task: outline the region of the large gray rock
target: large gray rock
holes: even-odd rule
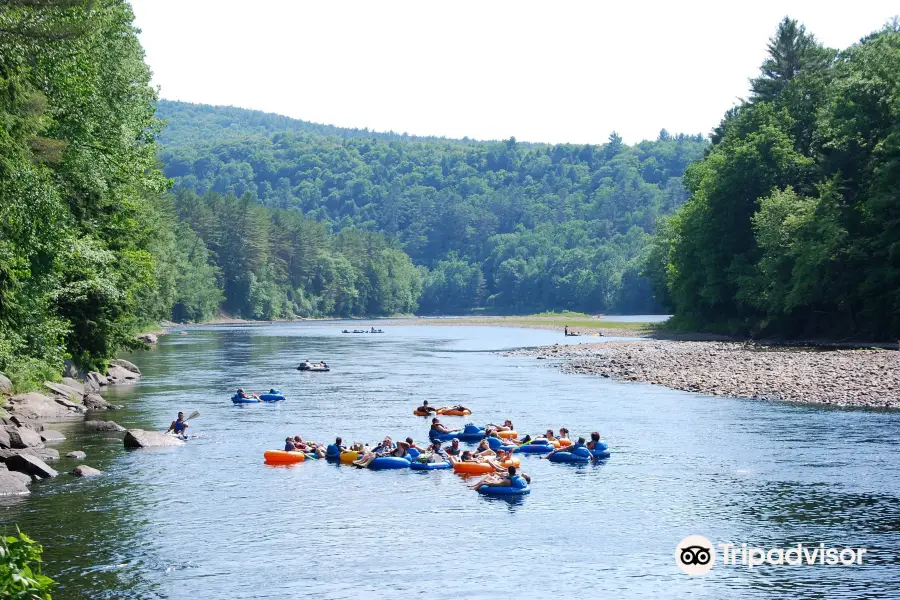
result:
[[[94,393],[89,393],[84,398],[84,403],[85,407],[91,410],[106,410],[112,407],[102,397]]]
[[[4,472],[12,476],[20,481],[26,485],[33,483],[36,478],[28,474],[17,471],[10,471],[6,469],[4,464]]]
[[[52,399],[56,402],[75,412],[80,413],[85,413],[88,409],[80,402],[74,402],[68,399],[64,398],[60,396],[54,396]]]
[[[146,333],[135,336],[137,339],[147,344],[152,345],[158,343],[158,338],[156,334],[150,333]]]
[[[124,439],[124,444],[126,448],[143,448],[184,445],[185,442],[175,437],[160,432],[148,431],[137,429],[131,429],[126,432]]]
[[[43,441],[39,433],[31,429],[22,427],[12,426],[6,426],[5,429],[9,436],[10,440],[9,447],[18,449],[43,446]]]
[[[140,379],[140,375],[120,366],[112,365],[108,368],[107,377],[110,383],[112,384],[133,383]]]
[[[86,453],[82,451],[76,450],[77,451],[72,451],[66,454],[67,457],[81,460],[87,457]]]
[[[64,364],[63,371],[64,379],[66,378],[83,379],[84,375],[82,371],[77,367],[71,359],[65,359]]]
[[[125,428],[112,421],[93,420],[85,421],[84,426],[88,429],[99,431],[110,431],[119,432],[126,431]]]
[[[83,395],[83,391],[79,392],[78,390],[63,384],[45,381],[43,386],[47,389],[63,397],[64,398],[73,402],[80,402]]]
[[[13,390],[13,386],[11,381],[2,373],[0,373],[0,394],[11,394]]]
[[[69,377],[62,377],[62,383],[70,388],[76,390],[82,397],[85,393],[85,389],[83,383],[73,378]]]
[[[87,391],[98,392],[100,388],[109,385],[109,381],[107,377],[97,372],[93,371],[88,373],[85,377],[85,386]]]
[[[10,471],[17,471],[43,478],[50,478],[58,476],[58,472],[40,459],[34,456],[27,454],[18,454],[8,457],[5,462],[7,467]]]
[[[41,439],[45,442],[55,442],[62,441],[66,439],[64,435],[58,431],[52,430],[44,430],[39,434]]]
[[[69,417],[77,417],[82,414],[76,410],[57,402],[43,394],[35,393],[27,393],[10,397],[8,409],[13,414],[26,419],[37,420],[51,420]]]
[[[25,495],[29,494],[30,492],[26,484],[20,476],[22,474],[17,474],[10,472],[0,472],[0,496]]]
[[[60,456],[58,450],[46,447],[34,447],[21,450],[18,451],[19,453],[32,455],[46,462],[50,462],[58,460]]]
[[[98,476],[103,474],[101,471],[85,465],[79,465],[73,469],[72,474],[79,477],[87,477]]]
[[[122,359],[113,359],[108,363],[112,366],[116,366],[121,367],[130,371],[138,375],[141,375],[141,371],[137,366],[129,361]]]
[[[11,441],[9,433],[4,428],[0,428],[0,448],[11,448]]]

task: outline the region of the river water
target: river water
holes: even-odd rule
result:
[[[190,429],[198,436],[184,447],[126,452],[118,435],[84,435],[76,424],[62,429],[70,438],[58,445],[60,452],[85,449],[88,463],[108,473],[95,481],[64,476],[32,486],[31,497],[3,501],[0,517],[10,528],[15,524],[45,545],[45,571],[60,583],[55,599],[110,598],[480,598],[613,597],[767,598],[772,596],[900,598],[900,413],[840,410],[701,396],[648,385],[559,373],[548,361],[504,357],[489,351],[566,342],[559,333],[527,329],[450,326],[386,326],[384,335],[342,335],[339,329],[361,325],[336,323],[201,327],[163,338],[157,348],[130,356],[144,371],[143,383],[106,394],[127,409],[104,415],[128,427],[164,429],[179,410],[202,412]],[[314,440],[376,441],[387,435],[426,440],[427,420],[411,413],[424,398],[435,404],[464,403],[475,411],[471,419],[481,424],[511,418],[522,433],[566,426],[577,436],[599,429],[614,451],[609,461],[577,468],[525,456],[522,469],[533,477],[532,494],[516,501],[492,500],[473,493],[453,472],[365,471],[314,460],[285,469],[265,466],[261,455],[295,433]],[[688,577],[674,565],[675,544],[692,533],[714,541],[765,547],[824,544],[869,548],[863,566],[772,566],[750,569],[719,564],[705,577]],[[238,385],[252,391],[279,387],[289,399],[277,405],[233,406],[228,397]],[[299,373],[294,368],[304,358],[327,360],[334,369],[328,374]],[[63,458],[57,468],[69,471],[75,463]]]

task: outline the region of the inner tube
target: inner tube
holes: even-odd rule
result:
[[[443,461],[442,462],[432,463],[417,462],[413,462],[409,465],[411,470],[424,470],[422,471],[433,470],[448,469],[452,466],[449,462]]]
[[[231,397],[232,402],[236,404],[246,404],[259,403],[260,401],[259,399],[251,397],[249,398],[244,398],[237,394],[236,394]]]
[[[517,439],[519,434],[515,431],[510,430],[508,431],[497,431],[499,437],[505,439]]]
[[[341,463],[346,464],[352,463],[354,461],[358,460],[360,453],[357,451],[342,451],[339,457]]]
[[[463,410],[451,409],[438,409],[437,413],[441,415],[454,416],[467,416],[472,414],[471,410],[467,409]]]
[[[513,486],[484,486],[476,490],[480,493],[493,496],[513,496],[529,494],[530,489],[526,481],[521,476],[517,475],[513,478]]]
[[[410,461],[406,458],[388,456],[383,457],[377,457],[369,464],[369,468],[373,470],[401,469],[410,467],[411,465]]]
[[[267,464],[292,464],[305,461],[307,457],[303,452],[276,450],[267,450],[264,454],[264,459]]]
[[[608,458],[610,455],[609,447],[607,443],[603,442],[599,442],[597,446],[592,450],[590,450],[592,457],[596,459],[603,458]]]
[[[487,437],[488,444],[490,449],[496,451],[500,450],[505,451],[514,451],[517,447],[517,446],[503,443],[505,442],[499,438],[493,437]]]
[[[259,396],[259,399],[264,402],[272,402],[283,401],[285,400],[285,396],[279,393],[268,393]]]
[[[574,442],[570,439],[566,438],[562,438],[558,440],[558,441],[561,447],[567,447],[573,444]]]
[[[417,408],[418,409],[414,409],[413,414],[417,416],[428,416],[431,414],[427,411],[421,411]]]
[[[539,443],[531,442],[531,443],[520,446],[513,452],[518,453],[541,454],[551,452],[554,448],[553,446],[547,443]]]
[[[458,473],[469,474],[485,474],[494,472],[494,468],[487,463],[470,461],[468,462],[457,462],[453,464],[454,471]],[[519,468],[520,464],[519,458],[515,457],[510,460],[499,463],[504,467],[514,466]]]
[[[452,431],[447,433],[438,433],[430,429],[429,436],[431,440],[449,441],[456,438],[462,441],[479,441],[485,437],[485,430],[472,424],[468,424],[461,430]]]
[[[568,452],[558,452],[550,455],[548,459],[552,462],[561,463],[570,463],[583,464],[587,463],[592,459],[592,452],[585,447],[580,447]]]

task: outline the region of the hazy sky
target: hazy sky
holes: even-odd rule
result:
[[[822,0],[697,1],[635,2],[546,0],[542,2],[491,0],[418,1],[183,0],[132,0],[148,61],[163,98],[257,109],[322,123],[425,135],[498,139],[514,136],[523,141],[602,143],[614,129],[630,143],[655,136],[663,126],[671,132],[708,133],[737,98],[747,96],[748,78],[756,75],[767,41],[785,14],[798,19],[826,45],[843,48],[881,26],[900,9],[896,1],[860,0],[851,3]]]

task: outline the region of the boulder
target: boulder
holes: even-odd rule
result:
[[[11,381],[2,373],[0,373],[0,394],[11,394],[13,390],[13,386]]]
[[[99,391],[101,387],[109,385],[108,378],[98,372],[89,372],[85,377],[85,384],[86,390],[94,392]]]
[[[18,471],[41,478],[50,478],[58,476],[58,472],[37,457],[27,454],[15,454],[6,459],[5,464],[10,471]]]
[[[86,408],[93,410],[106,410],[110,408],[110,406],[100,395],[93,393],[89,393],[84,398],[83,402]]]
[[[10,398],[8,410],[17,416],[22,418],[36,420],[50,420],[68,417],[81,416],[78,411],[65,406],[42,394],[36,393],[25,393]]]
[[[62,441],[66,439],[63,434],[57,431],[53,430],[45,430],[40,433],[40,438],[45,442],[53,442]]]
[[[103,474],[101,471],[85,465],[79,465],[72,470],[72,475],[80,477],[87,477],[98,476]]]
[[[11,448],[11,441],[9,433],[4,428],[0,428],[0,448]]]
[[[84,424],[87,429],[91,429],[97,431],[109,431],[120,432],[127,430],[113,421],[91,420],[87,420]]]
[[[34,447],[20,450],[19,453],[35,456],[46,462],[51,462],[59,459],[59,453],[56,449],[45,447]]]
[[[79,402],[77,403],[65,398],[58,396],[54,396],[52,399],[59,404],[77,413],[83,413],[87,411],[87,408],[83,404]]]
[[[139,368],[135,365],[127,360],[121,359],[114,359],[108,363],[112,366],[116,366],[121,367],[130,371],[140,376],[141,372]]]
[[[22,482],[23,484],[28,485],[34,482],[36,480],[33,476],[17,471],[10,471],[6,469],[4,464],[4,472],[12,476]]]
[[[83,373],[74,363],[71,359],[67,359],[64,361],[63,374],[64,378],[83,378]]]
[[[85,389],[83,383],[73,378],[69,377],[63,377],[62,382],[65,385],[75,390],[82,396],[85,394]]]
[[[145,333],[136,336],[137,339],[144,342],[145,344],[152,345],[158,343],[158,338],[156,334],[150,333]]]
[[[124,439],[124,444],[126,448],[144,448],[168,446],[177,446],[184,445],[184,441],[164,433],[137,429],[131,429],[126,432]]]
[[[70,401],[80,401],[83,395],[83,391],[79,392],[78,390],[63,384],[46,381],[44,383],[44,387]]]
[[[81,460],[87,457],[86,453],[82,451],[76,450],[77,451],[72,451],[66,454],[67,457]]]
[[[136,382],[141,376],[129,370],[119,366],[112,365],[108,368],[107,377],[111,384],[130,383]]]
[[[25,481],[21,477],[22,474],[18,474],[10,472],[0,472],[0,496],[21,495],[26,495],[30,493]]]
[[[40,434],[32,429],[14,426],[6,426],[5,429],[10,439],[9,447],[18,449],[42,446],[43,444]]]

